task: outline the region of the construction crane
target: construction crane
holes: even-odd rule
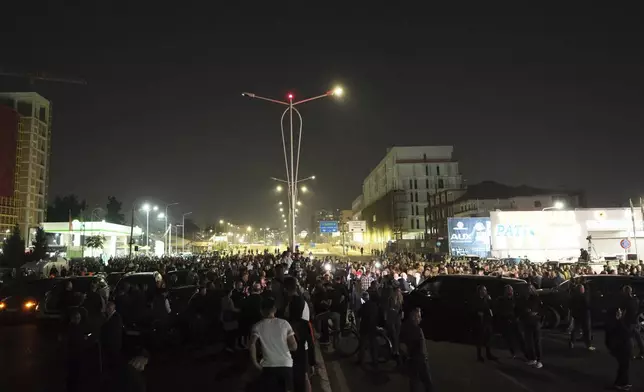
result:
[[[87,83],[86,81],[81,79],[63,78],[50,76],[49,74],[41,72],[37,73],[28,73],[6,72],[0,68],[0,76],[12,77],[21,78],[25,78],[29,80],[31,85],[36,81],[44,81],[64,83],[69,83],[73,84],[86,85]]]

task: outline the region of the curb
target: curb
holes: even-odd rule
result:
[[[317,389],[313,387],[314,383],[319,385],[319,389],[323,392],[332,392],[330,381],[325,362],[322,353],[321,348],[317,340],[314,341],[316,364],[317,362],[316,370],[316,374],[311,381],[311,388],[314,392]]]

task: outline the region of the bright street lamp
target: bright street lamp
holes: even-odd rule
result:
[[[283,212],[283,208],[280,208],[279,211],[282,212]]]
[[[290,197],[289,210],[291,229],[289,235],[290,249],[294,251],[296,238],[295,233],[295,215],[293,210],[297,201],[297,185],[299,181],[299,169],[302,133],[302,116],[295,106],[318,99],[332,96],[339,97],[344,94],[344,90],[337,85],[334,89],[320,95],[294,102],[295,97],[291,92],[287,96],[287,101],[278,100],[257,95],[253,93],[243,92],[242,96],[248,97],[282,105],[287,107],[281,115],[280,123],[286,174],[286,183],[288,187],[288,196]],[[287,148],[287,138],[284,129],[284,121],[287,114],[288,115],[290,142],[290,148]],[[293,118],[295,113],[299,120],[299,130],[297,136],[297,147],[295,143],[294,126]]]
[[[146,213],[146,240],[147,250],[149,254],[149,240],[150,242],[149,235],[149,215],[151,210],[155,211],[159,210],[158,209],[157,205],[151,208],[149,203],[145,203],[142,207],[142,208]]]
[[[251,225],[250,227],[249,225],[246,229],[247,232],[250,232],[252,229]]]
[[[555,209],[560,210],[564,208],[565,206],[565,204],[561,201],[557,201],[552,205],[554,206],[543,208],[542,211],[543,211]]]
[[[302,192],[305,193],[309,190],[308,189],[306,186],[302,186],[301,189]]]
[[[299,206],[301,206],[302,205],[301,201],[297,201],[296,205]]]
[[[276,188],[277,193],[278,192],[281,192],[282,190],[282,186],[278,185]]]
[[[282,205],[283,204],[281,200],[278,204],[278,205]]]
[[[223,225],[225,222],[224,220],[219,220],[219,224]]]

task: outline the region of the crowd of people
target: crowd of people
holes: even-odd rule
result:
[[[370,352],[372,366],[377,368],[376,333],[379,326],[385,327],[392,344],[393,358],[406,369],[412,384],[429,390],[433,388],[427,357],[423,331],[420,327],[421,309],[408,309],[403,321],[403,294],[420,286],[423,281],[437,275],[469,274],[503,276],[523,279],[530,283],[530,296],[519,313],[510,285],[499,309],[506,323],[502,332],[513,355],[516,348],[522,349],[531,365],[541,368],[539,304],[535,289],[553,287],[570,278],[597,273],[587,266],[525,263],[508,264],[494,260],[428,262],[422,255],[410,253],[384,254],[367,261],[354,262],[336,257],[315,258],[300,252],[266,252],[214,253],[188,257],[144,257],[111,259],[105,267],[87,258],[71,264],[69,273],[78,275],[97,273],[154,271],[165,277],[174,271],[188,270],[189,283],[198,287],[186,311],[189,336],[202,342],[209,336],[224,340],[226,351],[233,353],[248,349],[252,365],[262,372],[255,385],[277,391],[311,391],[310,379],[315,367],[315,339],[322,345],[332,344],[329,327],[343,328],[348,320],[348,312],[354,312],[360,337],[359,362]],[[159,281],[151,297],[140,296],[149,288],[126,286],[112,295],[102,308],[105,312],[103,331],[99,335],[103,341],[106,370],[123,372],[123,344],[114,331],[124,328],[129,314],[140,314],[147,307],[154,318],[165,318],[171,311],[167,298],[168,278]],[[488,347],[493,307],[484,287],[479,287],[473,311],[481,323],[473,331],[477,337],[479,360],[484,360],[480,349],[486,347],[487,359],[495,359]],[[632,304],[615,317],[626,322],[610,324],[611,346],[620,363],[620,379],[615,383],[627,387],[628,382],[620,336],[634,337]],[[581,284],[572,304],[571,348],[579,329],[588,348],[592,351],[587,297]],[[139,348],[127,357],[129,380],[138,380],[136,369],[144,369],[148,349]],[[626,274],[642,276],[642,264],[633,266],[604,267],[603,274]],[[79,318],[71,312],[69,320],[73,326]],[[624,335],[620,326],[624,326],[629,335]],[[525,314],[531,315],[528,320],[520,317]],[[401,344],[407,348],[404,356]],[[75,343],[83,339],[70,339]]]

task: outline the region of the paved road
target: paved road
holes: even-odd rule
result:
[[[175,351],[153,357],[145,371],[148,390],[157,392],[200,391],[220,390],[230,392],[243,391],[246,382],[252,378],[253,374],[248,368],[248,353],[244,351],[231,355],[221,351],[221,345],[200,348],[192,347],[182,347]],[[65,392],[65,380],[66,374],[64,353],[55,337],[44,335],[33,325],[24,324],[8,326],[0,324],[0,392],[11,392],[15,391],[26,392]],[[86,364],[89,372],[94,370],[96,362],[91,355]],[[313,383],[315,392],[320,391],[319,380]],[[94,388],[85,390],[95,390],[99,379],[94,377]]]
[[[34,391],[56,392],[65,390],[65,379],[66,373],[64,352],[55,337],[41,334],[34,325],[24,324],[9,326],[0,326],[0,375],[0,391],[19,391],[23,392]],[[162,356],[152,358],[145,373],[149,390],[158,391],[204,390],[215,387],[234,392],[239,389],[239,379],[245,372],[246,368],[241,364],[248,355],[241,352],[237,358],[221,352],[220,347],[183,348],[178,351]],[[87,362],[88,373],[97,368],[97,357],[89,355]]]
[[[544,332],[543,350],[544,354],[542,369],[535,369],[526,365],[524,360],[512,359],[507,352],[500,349],[495,350],[495,355],[499,357],[499,362],[478,363],[475,359],[475,348],[467,345],[445,342],[427,341],[430,357],[430,364],[436,391],[560,392],[581,391],[588,392],[605,390],[613,384],[616,370],[616,362],[609,355],[603,344],[603,333],[597,332],[595,339],[598,351],[588,352],[582,345],[572,350],[568,349],[567,336],[558,332]],[[356,392],[366,390],[373,392],[383,392],[408,390],[408,383],[405,377],[396,370],[393,363],[384,366],[376,373],[367,365],[361,367],[355,364],[355,359],[339,359],[331,351],[324,354],[333,392]],[[631,368],[631,381],[634,386],[633,391],[644,391],[644,361],[633,361]]]

